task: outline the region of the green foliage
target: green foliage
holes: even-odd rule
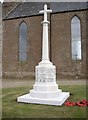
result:
[[[57,106],[42,105],[36,104],[31,104],[17,103],[16,98],[21,95],[27,93],[28,93],[31,88],[27,87],[17,87],[15,88],[3,88],[2,93],[3,98],[2,100],[3,102],[2,106],[3,106],[2,112],[3,110],[2,114],[3,118],[86,118],[86,107],[80,107],[76,106],[72,107],[67,107],[63,105],[61,107]],[[75,101],[75,102],[79,100],[86,99],[86,87],[84,85],[80,85],[68,86],[64,85],[66,86],[60,86],[60,88],[64,91],[69,91],[71,94],[69,98],[69,101]]]

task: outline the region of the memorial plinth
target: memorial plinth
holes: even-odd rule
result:
[[[47,10],[47,6],[45,3],[44,8],[44,10],[40,11],[40,13],[44,13],[44,21],[42,22],[43,26],[43,34],[42,51],[42,60],[35,68],[35,84],[33,85],[33,89],[31,90],[30,91],[28,94],[18,97],[17,100],[19,102],[29,103],[42,104],[54,105],[61,106],[66,100],[69,96],[69,92],[62,92],[62,90],[60,89],[58,89],[58,84],[56,82],[56,66],[53,65],[51,61],[50,63],[49,57],[49,53],[48,36],[48,27],[49,21],[47,21],[47,13],[49,13],[53,11],[51,10]]]

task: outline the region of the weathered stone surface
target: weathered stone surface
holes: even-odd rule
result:
[[[53,63],[49,61],[49,56],[48,51],[49,53],[49,47],[48,42],[49,44],[48,37],[48,27],[49,21],[47,21],[47,13],[52,11],[50,9],[48,12],[47,5],[46,3],[44,6],[44,10],[39,12],[43,12],[44,13],[43,28],[43,35],[42,44],[43,42],[42,47],[43,48],[42,51],[42,56],[43,56],[41,61],[38,66],[35,67],[36,71],[35,76],[36,76],[35,85],[34,83],[33,88],[34,89],[30,90],[30,93],[19,97],[17,98],[17,102],[32,103],[41,104],[56,105],[61,106],[66,100],[69,97],[70,93],[68,92],[62,92],[62,90],[58,89],[58,85],[56,83],[56,67],[52,64]],[[46,51],[43,50],[46,48],[47,47]],[[46,25],[47,23],[47,27]]]
[[[54,82],[56,79],[56,70],[55,66],[51,65],[53,66],[47,66],[49,65],[45,66],[43,66],[39,65],[41,66],[36,66],[36,73],[35,71],[36,75],[36,82]]]
[[[88,52],[87,52],[86,48],[88,48],[86,34],[86,23],[88,24],[86,17],[86,10],[81,10],[79,11],[75,11],[59,13],[52,13],[48,18],[49,21],[51,21],[50,30],[49,28],[50,38],[49,36],[50,44],[50,58],[51,60],[57,68],[57,78],[76,78],[76,76],[79,78],[85,78],[86,76],[86,57]],[[11,73],[25,72],[34,72],[35,65],[40,61],[41,55],[41,48],[42,42],[41,44],[42,32],[41,34],[42,27],[40,23],[43,20],[42,15],[38,16],[34,16],[16,19],[14,19],[3,21],[3,64],[3,76],[9,76],[9,78],[11,74],[14,76],[16,75]],[[80,18],[81,22],[82,43],[82,60],[78,61],[73,61],[71,57],[71,20],[74,15],[76,15]],[[27,61],[24,63],[20,63],[18,60],[18,51],[19,33],[19,25],[20,25],[22,21],[24,21],[27,23],[28,27],[28,31],[27,42],[28,40],[27,49]],[[10,73],[10,74],[6,74],[6,73]]]

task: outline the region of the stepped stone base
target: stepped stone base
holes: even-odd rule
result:
[[[58,86],[55,82],[51,83],[47,82],[49,83],[43,83],[37,82],[33,85],[33,89],[29,91],[31,92],[28,94],[23,95],[17,98],[17,102],[30,103],[41,104],[45,104],[52,105],[61,106],[66,100],[69,96],[69,92],[62,92],[62,90],[58,89]]]
[[[22,96],[18,97],[17,101],[19,102],[28,103],[42,104],[53,105],[57,106],[61,106],[66,100],[69,96],[69,92],[63,92],[56,98],[51,99],[47,99],[41,98],[42,99],[39,98],[31,97],[30,94],[26,94]]]
[[[69,92],[62,92],[62,90],[60,89],[58,89],[58,84],[56,84],[56,67],[49,61],[42,61],[42,63],[41,61],[37,67],[36,65],[35,71],[36,75],[35,76],[36,78],[34,86],[33,84],[33,88],[34,89],[30,90],[29,94],[24,95],[17,98],[17,102],[30,103],[41,104],[45,104],[52,105],[61,106],[66,100],[69,96]]]

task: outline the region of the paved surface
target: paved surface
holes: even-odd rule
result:
[[[30,79],[2,79],[2,88],[16,87],[25,86],[33,85],[35,82],[34,80]],[[77,79],[71,80],[73,79],[69,80],[57,80],[57,83],[60,85],[86,85],[86,80],[85,79],[75,80]]]

